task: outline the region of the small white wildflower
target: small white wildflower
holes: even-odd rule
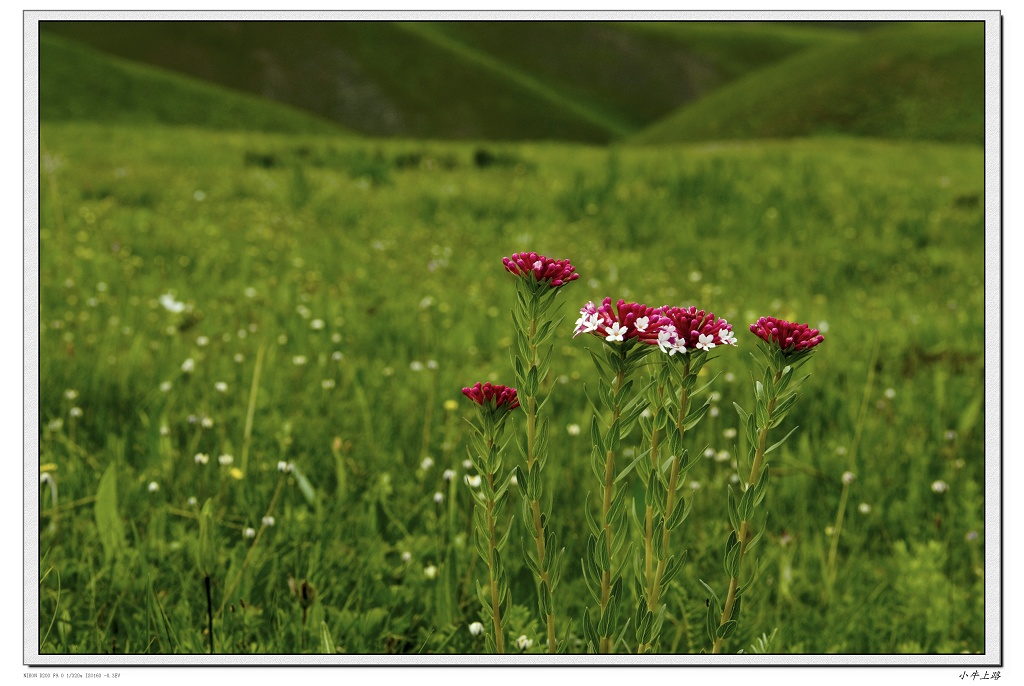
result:
[[[842,474],[841,478],[843,485],[849,485],[853,483],[856,478],[856,476],[853,472],[847,471]]]
[[[186,374],[190,374],[194,371],[195,367],[195,363],[192,358],[188,358],[182,363],[181,367],[181,371]]]
[[[703,334],[699,334],[696,346],[699,349],[707,351],[715,347],[714,339],[714,335]]]
[[[271,527],[275,525],[275,519],[272,515],[267,515],[261,519],[263,527]]]
[[[49,484],[53,483],[53,478],[51,474],[47,472],[42,472],[40,475],[40,484]]]
[[[256,534],[255,528],[250,527],[246,527],[243,531],[243,536],[248,539],[254,538]]]
[[[69,409],[69,414],[71,417],[78,418],[83,416],[83,411],[79,406],[75,406]]]
[[[698,481],[695,480],[690,482],[690,488],[695,491],[700,489],[702,484]]]
[[[223,454],[218,457],[218,462],[223,466],[227,466],[233,464],[233,456],[229,454]]]
[[[108,289],[108,285],[104,282],[98,282],[96,285],[96,290],[99,292],[106,292]]]
[[[943,494],[948,491],[949,485],[945,481],[941,480],[937,480],[931,485],[931,489],[934,493],[939,494]]]
[[[227,384],[224,382],[216,382],[214,385],[215,390],[221,393],[225,393],[228,388]]]
[[[467,474],[464,478],[466,484],[473,488],[479,488],[482,482],[480,475],[471,475]]]
[[[468,627],[469,632],[474,636],[478,636],[482,634],[484,628],[482,623],[478,621],[471,623]]]
[[[71,389],[67,389],[64,394],[65,398],[69,400],[75,400],[78,396],[78,391]]]
[[[835,454],[839,456],[841,456],[846,455],[847,451],[846,447],[844,446],[837,446],[835,450]]]
[[[702,278],[702,273],[699,271],[694,271],[690,273],[689,278],[691,282],[699,282]]]
[[[737,429],[731,427],[723,430],[723,437],[730,440],[735,438],[737,435]]]
[[[433,499],[436,504],[440,504],[444,501],[444,497],[443,493],[439,492],[435,492],[434,496],[433,494]]]
[[[410,364],[410,369],[415,372],[419,372],[423,370],[424,366],[422,362],[418,361],[412,361]]]
[[[717,452],[714,457],[715,461],[720,462],[724,462],[728,461],[731,457],[731,453],[727,450],[723,450]]]
[[[292,471],[292,466],[289,462],[283,461],[278,461],[277,466],[277,470],[283,473],[288,473]]]
[[[430,469],[434,464],[434,460],[429,456],[425,456],[422,460],[420,464],[420,468],[425,471]]]
[[[532,639],[527,638],[525,635],[522,635],[516,639],[516,644],[519,649],[523,651],[527,650],[531,647],[533,643]]]
[[[735,485],[739,483],[740,482],[740,478],[738,474],[734,473],[730,475],[730,479],[729,480],[731,484]]]
[[[324,390],[328,390],[334,388],[336,384],[335,380],[331,379],[323,379],[321,382],[321,386]]]
[[[830,525],[825,527],[824,532],[826,536],[831,536],[834,534],[835,530],[833,526]]]
[[[203,416],[200,421],[201,426],[204,428],[212,428],[214,423],[212,419],[207,416]]]
[[[472,468],[473,467],[473,463],[470,459],[466,459],[461,463],[463,468],[468,470]]]
[[[423,297],[419,303],[419,308],[424,309],[428,308],[434,303],[434,299],[431,296]]]
[[[427,369],[432,370],[436,370],[438,367],[438,362],[435,360],[431,359],[426,362],[426,365]]]
[[[728,383],[731,383],[735,381],[735,374],[731,372],[726,372],[723,376],[724,381]]]
[[[195,462],[198,464],[204,464],[202,465],[208,464],[209,460],[209,456],[204,453],[197,453],[194,457]]]
[[[336,362],[341,360],[342,358],[343,360],[343,353],[340,351],[334,351],[331,356],[331,359]]]
[[[444,481],[449,482],[456,476],[456,472],[451,469],[447,469],[443,471],[442,477]]]
[[[715,449],[709,447],[709,448],[705,449],[704,453],[703,454],[705,458],[709,458],[710,459],[715,457],[716,453]]]
[[[866,515],[870,513],[872,509],[871,505],[865,502],[861,502],[858,507],[858,510],[861,514]]]
[[[605,340],[609,342],[620,342],[624,340],[624,335],[627,331],[626,327],[621,326],[618,322],[614,322],[611,326],[605,328],[606,333]]]
[[[579,424],[573,423],[567,426],[567,433],[571,436],[578,436],[581,432],[581,428]]]
[[[412,556],[411,552],[407,551],[403,551],[400,556],[402,561],[406,563],[410,562],[412,558]]]
[[[205,192],[201,190],[196,190],[193,194],[194,200],[198,202],[202,202],[206,196]]]
[[[891,399],[895,398],[896,394],[896,393],[895,389],[891,388],[887,388],[884,393],[884,394],[886,398],[891,400]]]
[[[426,578],[432,580],[437,576],[438,568],[432,564],[431,564],[424,568],[423,572]]]
[[[636,319],[634,323],[635,328],[639,331],[642,332],[646,331],[647,327],[649,324],[649,317],[645,316]]]
[[[387,366],[382,369],[382,375],[386,377],[390,377],[394,374],[394,370],[391,366]]]
[[[297,306],[296,311],[303,319],[308,319],[312,314],[310,309],[304,305],[301,304]]]
[[[257,293],[256,289],[252,287],[246,287],[243,292],[246,297],[251,299],[256,297]]]
[[[48,423],[47,428],[51,431],[59,431],[63,426],[63,419],[57,418]]]
[[[718,334],[720,344],[736,346],[737,342],[734,332],[730,329],[721,329]]]
[[[199,336],[196,340],[196,344],[200,347],[204,347],[210,343],[208,336]]]
[[[187,505],[191,507],[194,507],[198,505],[198,501],[196,497],[194,496],[190,496],[187,500]]]
[[[713,418],[718,417],[720,413],[720,409],[716,406],[712,406],[709,410],[709,416]]]
[[[283,334],[279,334],[276,340],[278,344],[282,346],[287,344],[288,340],[288,335],[281,333]]]
[[[952,430],[947,430],[944,435],[945,441],[954,441],[957,436],[957,432]]]
[[[318,318],[312,320],[310,324],[311,329],[316,330],[322,330],[325,325],[324,321]]]
[[[159,489],[160,487],[158,483],[154,481],[151,481],[148,485],[148,491],[151,493],[156,493]]]
[[[829,323],[826,321],[821,321],[817,324],[817,328],[820,333],[826,333],[829,328]]]
[[[292,358],[293,365],[298,366],[302,366],[306,364],[308,360],[305,355],[297,355]]]
[[[338,332],[334,332],[333,334],[332,332],[330,339],[332,343],[340,343],[342,338],[341,334]]]
[[[170,430],[168,426],[166,424],[162,424],[159,429],[159,434],[162,436],[167,436],[170,434]]]
[[[239,329],[236,333],[236,335],[239,339],[243,339],[247,337],[248,333],[245,329]]]
[[[160,304],[167,310],[173,313],[181,313],[185,308],[184,303],[177,301],[170,292],[160,295],[159,300]]]
[[[233,358],[234,362],[240,364],[244,362],[245,358],[243,354],[241,353],[236,353]]]

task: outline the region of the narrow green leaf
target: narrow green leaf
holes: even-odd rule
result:
[[[111,463],[101,477],[94,506],[94,515],[97,528],[104,552],[105,559],[108,564],[114,559],[125,546],[125,539],[124,526],[118,512],[118,505],[116,463]]]
[[[310,506],[316,506],[316,497],[315,492],[310,482],[296,465],[292,462],[292,468],[291,473],[296,480],[298,486],[302,494]]]
[[[332,639],[328,628],[326,622],[321,621],[320,628],[320,632],[321,652],[324,654],[335,655],[336,651],[334,643]]]
[[[783,438],[769,447],[764,451],[764,455],[767,455],[780,446],[786,441],[799,426],[796,426],[788,432]]]

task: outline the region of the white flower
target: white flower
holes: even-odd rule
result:
[[[204,464],[202,465],[208,464],[209,460],[209,455],[202,453],[197,453],[194,457],[195,462],[198,464]]]
[[[718,417],[720,412],[719,408],[717,406],[713,406],[709,409],[709,413],[710,417],[715,418],[713,417]]]
[[[891,388],[887,388],[884,393],[884,394],[887,399],[891,399],[895,398],[896,394],[896,393],[895,389]]]
[[[69,400],[75,400],[78,396],[78,391],[71,389],[67,389],[64,394],[65,398]]]
[[[480,475],[471,475],[467,474],[464,478],[465,478],[465,483],[472,488],[479,488],[482,482]]]
[[[467,459],[462,462],[462,466],[463,468],[468,470],[468,469],[472,468],[473,465],[471,459]]]
[[[48,423],[47,428],[51,431],[59,431],[63,426],[63,419],[57,418]]]
[[[148,484],[148,491],[151,493],[155,493],[160,490],[159,489],[160,487],[158,483],[154,481],[153,481]]]
[[[42,472],[40,475],[40,484],[48,484],[53,483],[53,478],[51,474],[47,472]]]
[[[338,351],[334,351],[332,354],[331,359],[336,362],[342,360],[343,356],[342,352]]]
[[[234,362],[240,364],[244,362],[244,355],[240,353],[236,353],[233,358]]]
[[[723,377],[724,381],[731,383],[735,381],[735,374],[731,372],[726,372]]]
[[[211,428],[214,422],[211,417],[203,416],[200,421],[201,426],[204,428]]]
[[[422,362],[418,361],[412,361],[410,364],[410,369],[415,372],[419,372],[423,370],[424,366]]]
[[[719,342],[722,344],[726,344],[735,346],[737,343],[734,332],[731,330],[723,329],[718,332]]]
[[[443,493],[439,492],[435,492],[433,499],[436,504],[440,504],[444,501],[444,497]]]
[[[438,367],[438,362],[435,360],[431,359],[426,362],[426,367],[431,370],[436,370]]]
[[[574,331],[574,337],[580,333],[587,333],[597,330],[600,320],[599,315],[595,312],[590,314],[585,309],[581,311],[581,317],[577,320]],[[593,302],[588,304],[593,307]]]
[[[181,313],[185,308],[184,303],[177,301],[170,292],[160,295],[159,300],[160,304],[167,310],[173,313]]]
[[[937,480],[931,485],[931,489],[934,493],[939,494],[944,494],[948,490],[949,486],[946,482],[941,480]]]
[[[444,481],[449,482],[456,476],[456,472],[451,469],[447,469],[443,472],[442,477]]]
[[[424,568],[423,572],[427,579],[431,580],[435,578],[438,571],[437,567],[431,564]]]
[[[627,327],[620,326],[619,322],[614,322],[611,326],[606,328],[605,330],[607,334],[605,338],[609,342],[620,342],[624,340],[623,336],[627,331]]]
[[[336,383],[333,379],[323,379],[321,382],[321,387],[325,390],[331,389],[335,387]]]
[[[519,649],[524,651],[529,649],[532,645],[533,641],[525,636],[526,635],[522,635],[516,639],[516,644]]]
[[[727,462],[731,457],[730,451],[723,450],[716,453],[714,457],[715,461],[722,462]]]
[[[225,393],[228,387],[225,382],[216,382],[214,385],[215,390],[221,393]]]
[[[400,556],[402,561],[406,563],[410,562],[412,558],[411,552],[407,551],[403,551]]]
[[[727,439],[734,439],[737,435],[737,429],[731,427],[723,430],[723,437]]]
[[[190,496],[187,500],[187,504],[192,507],[194,507],[198,505],[198,501],[196,497],[194,496]]]
[[[251,527],[246,527],[243,531],[243,537],[250,539],[255,537],[256,533],[255,529]]]
[[[297,366],[301,366],[306,364],[308,360],[306,356],[302,355],[297,355],[292,358],[293,365]]]
[[[703,454],[705,458],[714,458],[716,453],[715,449],[709,447],[709,448],[705,449],[704,453]]]
[[[169,427],[165,424],[162,424],[159,429],[159,434],[162,436],[168,436],[170,435],[170,431]]]
[[[635,320],[634,325],[637,330],[641,332],[645,332],[649,323],[649,317],[645,316],[646,317],[641,317]]]
[[[261,519],[263,527],[270,527],[274,526],[275,522],[275,518],[270,515],[265,516]]]
[[[700,489],[701,485],[699,481],[694,480],[689,483],[691,489],[695,491]]]
[[[872,509],[871,505],[867,503],[859,503],[858,510],[861,514],[865,515],[870,513]]]
[[[483,624],[478,621],[471,623],[468,628],[469,632],[474,636],[481,635],[484,629]]]
[[[578,436],[581,432],[581,428],[579,424],[574,423],[567,426],[567,433],[571,436]]]
[[[714,339],[714,335],[699,334],[698,339],[696,346],[698,349],[702,349],[708,352],[710,349],[715,347]]]
[[[223,454],[218,457],[218,462],[223,466],[227,466],[233,464],[233,456],[229,454]]]
[[[279,472],[287,473],[292,471],[292,465],[285,461],[279,461],[277,464],[277,468]]]
[[[69,409],[69,416],[77,418],[83,416],[83,411],[80,407],[76,406]]]
[[[956,439],[957,435],[956,431],[951,430],[947,430],[944,435],[945,440],[952,441]]]
[[[434,464],[434,460],[429,456],[425,456],[420,464],[420,468],[425,471],[430,469]]]
[[[195,363],[192,358],[188,358],[182,363],[181,367],[182,373],[190,374],[194,371],[195,367]]]
[[[658,332],[658,345],[661,352],[673,355],[677,352],[685,352],[685,345],[681,340],[677,340],[678,333],[674,326],[669,324],[662,327]]]
[[[324,328],[325,324],[323,320],[318,318],[313,320],[310,325],[313,330],[321,330]]]
[[[205,336],[199,336],[196,340],[196,344],[200,347],[204,347],[209,344],[209,338]]]
[[[246,297],[251,299],[256,297],[257,293],[256,289],[252,287],[246,287],[243,292]]]
[[[853,483],[856,478],[856,476],[853,472],[847,471],[841,475],[841,480],[844,485],[849,485]]]

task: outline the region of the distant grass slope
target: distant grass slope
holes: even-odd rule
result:
[[[634,142],[656,144],[724,139],[788,137],[838,133],[880,137],[982,143],[984,130],[984,50],[983,23],[918,23],[892,26],[867,33],[858,40],[810,50],[745,76],[670,116],[630,139]]]
[[[281,104],[229,90],[153,67],[121,60],[40,31],[39,43],[39,118],[45,121],[79,120],[118,124],[158,124],[181,125],[218,129],[235,129],[287,133],[348,133],[341,126]]]
[[[847,39],[850,32],[811,24],[724,22],[629,23],[617,22],[447,22],[45,22],[40,32],[59,34],[115,55],[152,64],[291,105],[367,134],[431,138],[558,139],[601,143],[627,136],[742,74],[821,43]]]

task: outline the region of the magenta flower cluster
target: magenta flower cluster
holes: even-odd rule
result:
[[[751,325],[750,330],[761,339],[771,344],[777,345],[782,352],[789,354],[809,350],[823,342],[824,338],[817,329],[813,329],[804,323],[798,324],[770,317],[761,317],[756,323]]]
[[[527,253],[514,253],[511,257],[503,257],[503,263],[507,271],[518,276],[524,276],[533,275],[538,283],[547,282],[551,288],[556,288],[579,278],[579,274],[575,273],[575,269],[569,260],[560,260],[547,257],[534,252]]]
[[[671,355],[693,349],[709,350],[717,345],[736,345],[731,325],[726,321],[695,307],[685,308],[667,306],[654,308],[638,303],[627,303],[621,299],[613,309],[610,298],[605,298],[600,307],[590,302],[581,309],[574,333],[574,337],[586,332],[603,338],[609,342],[620,342],[635,338],[649,345],[657,345],[662,352]]]
[[[502,385],[495,385],[488,383],[477,383],[472,387],[462,387],[462,393],[467,397],[483,407],[501,408],[509,411],[519,407],[519,403],[516,389]]]

